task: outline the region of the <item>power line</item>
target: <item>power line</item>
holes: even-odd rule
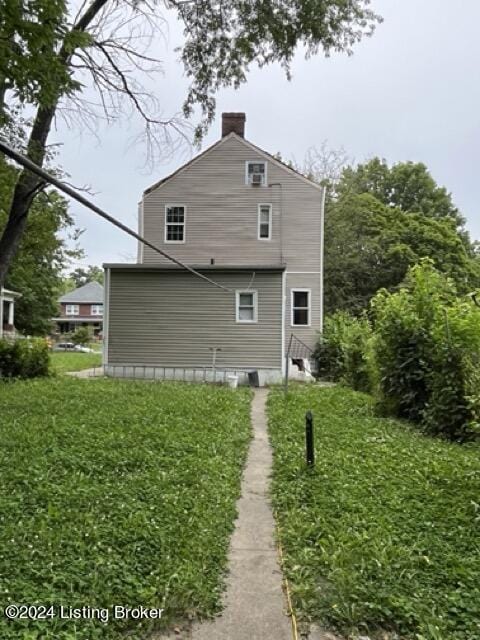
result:
[[[0,138],[0,151],[17,163],[43,179],[88,208],[98,215],[145,245],[151,249],[194,275],[223,290],[230,292],[231,290],[200,273],[191,267],[171,256],[107,213],[91,202],[72,188],[47,172],[35,163],[23,155],[13,149]]]

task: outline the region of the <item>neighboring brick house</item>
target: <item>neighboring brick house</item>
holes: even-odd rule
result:
[[[301,345],[304,354],[315,348],[322,326],[323,304],[323,214],[324,190],[319,186],[244,138],[245,114],[223,114],[221,139],[195,158],[145,191],[139,206],[139,233],[161,249],[199,271],[222,287],[214,286],[181,269],[141,243],[138,248],[138,262],[133,264],[106,264],[104,362],[107,375],[155,377],[160,367],[162,376],[175,377],[180,369],[183,376],[195,379],[196,369],[204,367],[220,368],[226,371],[257,371],[261,382],[278,381],[296,359],[306,357],[290,349],[290,344]]]
[[[102,335],[103,331],[103,312],[104,290],[102,285],[94,281],[86,284],[62,296],[59,300],[60,311],[59,316],[52,319],[56,326],[56,332],[62,334],[70,332],[81,326],[91,326],[93,335],[98,336]]]

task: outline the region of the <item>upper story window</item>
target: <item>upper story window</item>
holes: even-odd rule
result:
[[[311,306],[311,293],[310,289],[291,289],[291,326],[310,326]]]
[[[267,183],[267,162],[249,161],[246,164],[246,184],[254,186],[265,186]]]
[[[258,298],[257,291],[247,290],[246,291],[236,290],[236,323],[256,323],[258,318]]]
[[[94,304],[92,305],[91,306],[91,315],[95,315],[99,316],[103,315],[103,304]]]
[[[186,207],[183,205],[167,205],[165,208],[165,242],[170,243],[185,243],[185,238]]]
[[[272,234],[272,204],[258,204],[258,240],[271,240]]]
[[[77,304],[67,304],[65,309],[66,315],[79,315],[79,305]]]

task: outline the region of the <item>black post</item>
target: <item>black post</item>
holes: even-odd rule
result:
[[[313,421],[313,416],[311,411],[306,412],[306,461],[308,466],[314,466],[315,462],[314,442]]]

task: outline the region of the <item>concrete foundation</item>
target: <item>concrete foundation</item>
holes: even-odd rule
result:
[[[104,375],[117,378],[160,380],[173,380],[191,382],[228,383],[228,378],[233,375],[238,376],[238,385],[249,385],[248,372],[254,370],[229,368],[222,367],[214,370],[210,367],[198,368],[184,368],[178,367],[111,364],[105,364],[104,369]],[[259,383],[261,387],[271,384],[277,384],[282,382],[282,373],[280,369],[255,369],[258,373]]]

